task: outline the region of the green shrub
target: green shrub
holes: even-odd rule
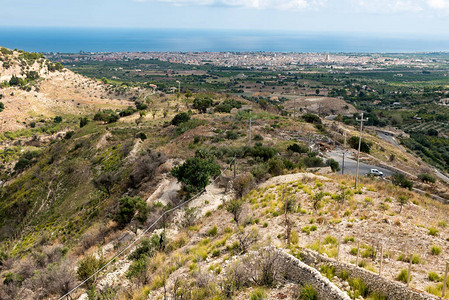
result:
[[[318,295],[314,288],[311,285],[307,284],[301,289],[299,299],[304,300],[318,300]]]
[[[431,250],[432,251],[430,251],[432,255],[439,255],[441,253],[441,249],[437,246],[436,245],[432,245]]]
[[[147,137],[145,133],[141,132],[137,134],[136,133],[136,138],[137,138],[143,141],[147,139]]]
[[[174,117],[171,122],[171,124],[177,126],[182,123],[187,122],[191,119],[190,114],[185,112],[181,112],[174,116]]]
[[[226,99],[215,107],[215,111],[220,112],[230,113],[233,108],[238,108],[238,109],[242,107],[242,103],[243,102],[232,99]]]
[[[210,97],[204,96],[198,96],[200,97],[196,97],[193,102],[193,107],[199,111],[201,113],[205,113],[210,106],[212,106],[213,101],[212,100]]]
[[[119,112],[119,116],[122,117],[129,116],[135,113],[137,111],[131,107],[127,107],[129,108],[124,109]]]
[[[199,126],[203,125],[207,123],[205,120],[191,119],[190,121],[184,122],[178,124],[174,131],[175,136],[178,136],[186,132]]]
[[[429,229],[429,235],[433,236],[437,236],[439,232],[439,230],[435,228],[431,228],[433,227],[427,229]]]
[[[62,117],[60,116],[56,116],[53,121],[55,122],[53,123],[61,123],[62,121]]]
[[[210,236],[216,236],[218,232],[218,230],[217,226],[215,226],[209,230],[207,234]]]
[[[335,270],[334,266],[326,265],[322,265],[320,268],[320,272],[330,280],[335,276]]]
[[[314,114],[310,113],[307,113],[302,116],[303,120],[309,123],[316,124],[321,124],[321,120],[320,117]]]
[[[343,280],[348,280],[349,278],[349,273],[347,271],[343,270],[344,271],[341,271],[338,275],[339,278]]]
[[[360,150],[361,152],[370,153],[370,151],[372,143],[367,142],[366,140],[362,138],[360,145]],[[353,136],[348,140],[350,147],[357,150],[358,149],[359,141],[359,137],[355,136]]]
[[[245,154],[260,158],[266,161],[273,157],[277,154],[277,151],[273,148],[264,146],[259,143],[257,143],[254,147],[250,148],[248,146],[245,150]]]
[[[374,247],[367,245],[362,245],[363,249],[361,253],[361,255],[363,258],[367,258],[369,257],[374,258],[376,254],[376,251]]]
[[[90,277],[102,266],[104,262],[101,258],[99,259],[95,258],[95,256],[91,255],[87,255],[78,263],[78,267],[77,271],[78,279],[81,281],[87,280]],[[88,287],[92,286],[95,282],[96,281],[96,277],[94,275],[93,277],[89,279],[86,283]]]
[[[428,273],[428,279],[431,281],[438,282],[442,280],[442,279],[436,272],[432,272],[432,271]]]
[[[364,297],[364,298],[368,296],[369,292],[369,290],[365,283],[364,283],[362,279],[358,278],[350,278],[348,281],[348,282],[350,286],[354,291],[354,298],[358,298],[360,296]]]
[[[159,241],[160,243],[161,236],[160,236],[156,234],[149,239],[147,238],[143,239],[133,252],[128,256],[129,259],[137,261],[138,260],[145,257],[152,257],[155,253],[157,249],[160,245]]]
[[[394,185],[409,189],[410,190],[414,189],[413,188],[413,182],[410,181],[404,174],[400,173],[395,173],[391,178],[392,182]]]
[[[2,112],[3,111],[5,107],[3,102],[0,102],[0,112]]]
[[[80,128],[81,128],[87,125],[89,121],[90,120],[86,117],[81,117],[80,120]]]
[[[354,242],[355,241],[354,237],[352,237],[346,236],[348,237],[344,237],[344,242],[345,244],[349,242]]]
[[[137,196],[133,197],[125,196],[119,200],[119,206],[118,210],[113,219],[117,222],[119,226],[123,228],[125,226],[130,223],[137,210],[138,213],[136,217],[139,221],[143,223],[146,219],[148,212],[148,207],[145,201],[141,198]]]
[[[64,137],[64,139],[69,139],[76,133],[73,131],[70,131],[66,132],[66,133]]]
[[[37,151],[27,151],[22,154],[17,162],[14,167],[14,170],[18,172],[21,172],[29,167],[35,163],[36,163],[36,158],[39,157],[40,153]]]
[[[407,283],[408,279],[408,270],[406,269],[402,269],[401,271],[396,278],[396,280],[400,281],[404,283]],[[410,279],[410,281],[412,277],[411,275]]]
[[[263,138],[260,134],[256,134],[253,139],[255,141],[262,141],[263,139]]]
[[[408,263],[410,262],[410,256],[408,255],[400,254],[397,259],[398,261],[402,261]],[[419,264],[421,263],[421,259],[419,255],[415,254],[413,254],[412,260],[412,264]]]
[[[96,121],[102,121],[105,123],[113,123],[119,120],[120,116],[114,111],[109,109],[104,109],[106,110],[99,111],[95,114],[93,119]]]
[[[288,146],[287,149],[287,150],[298,153],[307,153],[309,150],[309,148],[305,145],[295,143],[293,144]]]
[[[174,167],[171,171],[171,174],[178,179],[178,181],[182,182],[185,190],[189,193],[194,192],[198,192],[204,189],[208,185],[211,176],[216,176],[220,174],[220,168],[213,159],[206,160],[195,157],[186,160],[182,165]]]
[[[264,289],[260,288],[256,288],[251,294],[250,296],[250,300],[263,300],[268,299],[267,293],[266,293]]]
[[[226,138],[230,140],[234,140],[238,139],[238,134],[236,132],[232,131],[226,131]]]
[[[284,165],[282,160],[281,159],[277,157],[272,157],[274,158],[269,159],[267,163],[268,168],[268,172],[274,176],[278,176],[283,174]]]
[[[147,257],[141,257],[141,258],[137,260],[132,262],[127,271],[126,276],[129,279],[135,279],[139,282],[143,284],[147,284],[149,280],[149,261]]]
[[[436,178],[430,174],[426,173],[422,173],[418,175],[418,179],[422,181],[422,182],[429,183],[434,183],[436,182]]]
[[[136,101],[135,103],[136,109],[140,111],[144,110],[148,108],[148,105],[145,103],[140,101]]]
[[[325,164],[322,158],[315,156],[311,157],[307,156],[302,159],[303,164],[308,168],[324,167],[325,165]]]
[[[332,172],[336,172],[340,171],[340,167],[338,162],[336,160],[332,159],[328,159],[326,162],[327,165],[331,167]]]

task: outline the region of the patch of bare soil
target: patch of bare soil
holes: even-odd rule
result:
[[[324,97],[316,97],[306,96],[308,97],[301,96],[303,97],[298,97],[292,100],[287,101],[283,104],[286,109],[299,111],[301,109],[306,112],[317,114],[319,113],[323,115],[339,115],[337,114],[352,116],[353,114],[358,112],[357,109],[343,100],[338,98]]]

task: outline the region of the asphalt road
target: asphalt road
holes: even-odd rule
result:
[[[377,169],[382,172],[384,173],[384,177],[386,177],[390,176],[394,174],[394,172],[387,169],[367,164],[360,162],[359,167],[359,175],[365,175],[369,174],[371,169]],[[356,172],[356,160],[351,157],[348,156],[350,155],[346,155],[345,158],[345,166],[344,173],[347,174],[355,174]],[[342,168],[342,152],[340,151],[331,151],[333,152],[328,152],[327,155],[331,158],[335,160],[340,164],[340,168]]]

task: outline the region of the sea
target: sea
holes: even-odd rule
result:
[[[341,53],[399,53],[422,52],[449,52],[449,37],[427,36],[428,37],[393,35],[350,33],[319,33],[283,31],[217,30],[193,29],[169,29],[97,28],[54,28],[0,27],[0,46],[34,52],[52,52],[75,53],[82,51],[89,52],[127,52],[150,51],[165,52],[169,51],[184,52],[254,52],[258,51],[269,52],[318,52]]]

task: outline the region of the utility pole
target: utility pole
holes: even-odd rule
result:
[[[179,100],[181,94],[180,83],[182,83],[178,80],[176,81],[178,84],[178,88],[177,99]]]
[[[355,186],[355,188],[357,188],[357,184],[359,171],[359,165],[360,153],[362,136],[363,124],[363,122],[368,121],[368,118],[366,119],[363,118],[363,112],[361,115],[361,119],[356,118],[357,121],[360,121],[360,132],[358,148],[357,162],[356,169]]]
[[[252,121],[251,116],[250,114],[249,121],[249,147],[251,147],[251,125]]]
[[[345,160],[346,144],[346,140],[347,136],[345,131],[344,134],[344,145],[343,150],[342,165],[342,174],[344,174]]]

